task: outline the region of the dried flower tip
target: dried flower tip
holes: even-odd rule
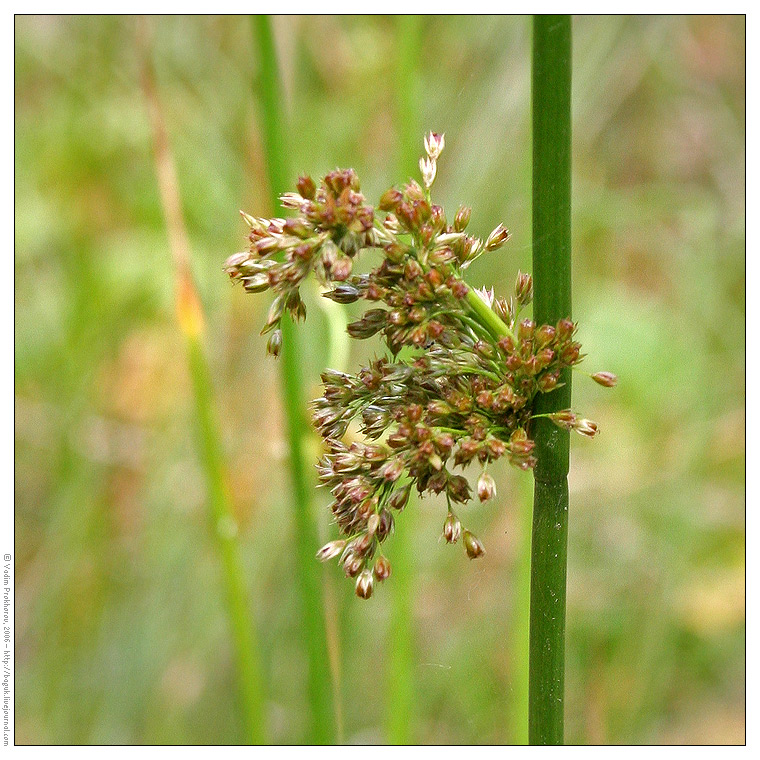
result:
[[[346,540],[336,540],[330,542],[322,547],[316,554],[317,559],[321,561],[326,561],[336,556],[342,552],[346,544]]]
[[[587,419],[580,419],[575,423],[574,428],[579,434],[592,438],[598,433],[598,425],[594,421]]]
[[[436,160],[439,157],[443,150],[445,145],[445,135],[431,132],[424,137],[424,146],[427,154],[432,160]]]
[[[617,376],[611,372],[601,371],[591,375],[592,380],[605,387],[614,387],[617,383]]]
[[[280,355],[282,344],[282,332],[280,329],[276,329],[271,335],[267,344],[267,353],[276,358]]]
[[[253,217],[240,209],[240,213],[244,220],[252,229],[256,229],[260,226],[257,222],[256,218]]]
[[[356,583],[355,592],[360,598],[367,599],[371,597],[373,590],[374,581],[373,580],[373,575],[371,571],[367,569],[365,569],[358,575]]]
[[[387,558],[381,555],[376,561],[374,567],[374,576],[379,581],[383,581],[389,577],[391,573],[391,565]]]
[[[477,488],[478,496],[481,502],[486,501],[494,496],[496,492],[495,482],[492,476],[485,471],[482,471],[477,483]]]
[[[426,189],[429,189],[432,185],[436,175],[437,167],[436,161],[433,159],[424,157],[420,159],[419,164],[423,179],[424,184]]]
[[[281,195],[280,198],[281,203],[284,208],[300,210],[306,200],[298,193],[288,192]]]
[[[453,512],[449,512],[443,527],[443,536],[448,543],[456,543],[461,535],[461,523]]]
[[[463,533],[463,541],[467,555],[471,559],[475,559],[481,556],[485,553],[485,549],[483,545],[477,537],[466,529]]]
[[[500,247],[509,239],[510,235],[509,231],[500,223],[490,234],[486,241],[485,248],[490,251],[498,249]]]
[[[516,298],[519,304],[524,306],[530,303],[533,297],[533,281],[530,274],[519,271],[517,277],[515,285],[515,290]]]

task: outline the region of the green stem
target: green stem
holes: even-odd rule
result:
[[[538,324],[555,324],[559,319],[571,316],[571,22],[570,16],[534,16],[533,27],[532,97],[533,159],[533,250],[534,318]],[[536,443],[536,457],[532,544],[530,616],[529,739],[531,744],[562,744],[563,738],[564,700],[564,665],[568,510],[569,432],[558,428],[547,418],[533,420],[533,437]],[[538,394],[534,410],[537,415],[569,408],[571,400],[571,373],[565,369],[561,378],[564,385],[550,394]]]
[[[388,697],[386,705],[386,736],[389,744],[406,745],[411,742],[414,708],[414,641],[412,540],[414,532],[413,520],[415,516],[414,503],[409,503],[398,521],[396,533],[389,555],[393,568],[393,591],[390,630],[390,642],[388,684]],[[404,15],[397,18],[396,105],[399,130],[398,160],[400,176],[413,176],[422,143],[422,132],[419,126],[419,101],[416,90],[417,64],[423,20],[418,16]]]
[[[237,540],[237,524],[234,517],[222,458],[220,437],[213,411],[213,389],[201,334],[186,335],[199,431],[199,442],[208,484],[210,516],[221,559],[226,592],[228,615],[235,644],[242,700],[248,738],[252,744],[266,744],[265,723],[258,652],[254,640],[254,629],[248,606],[242,561]]]
[[[304,395],[297,333],[289,317],[282,319],[283,341],[280,359],[294,501],[298,576],[304,627],[304,636],[308,657],[309,739],[312,744],[328,744],[334,740],[332,693],[320,566],[314,558],[318,545],[318,532],[311,510],[311,494],[303,448],[303,440],[309,428],[304,413],[306,406]],[[252,27],[261,70],[259,90],[267,171],[273,207],[277,207],[280,193],[289,186],[289,169],[286,126],[283,105],[283,95],[270,19],[266,16],[253,16]]]
[[[470,306],[482,323],[497,340],[501,337],[508,336],[515,338],[514,334],[506,324],[483,300],[472,288],[467,293],[466,298]]]

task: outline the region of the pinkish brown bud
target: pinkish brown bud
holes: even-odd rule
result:
[[[557,334],[560,340],[565,340],[571,337],[575,329],[575,324],[569,319],[565,318],[558,321],[557,326]]]
[[[391,565],[387,558],[381,555],[376,561],[374,567],[374,575],[377,580],[382,582],[390,576],[391,572]]]
[[[479,477],[477,484],[477,488],[478,496],[481,502],[487,501],[495,495],[496,491],[495,481],[491,475],[483,471]]]
[[[307,175],[303,175],[298,178],[297,187],[299,194],[306,199],[311,200],[315,197],[316,186],[312,178]]]
[[[389,188],[381,197],[378,206],[381,211],[393,211],[403,199],[402,193],[397,188]]]
[[[536,344],[540,347],[548,345],[555,339],[557,332],[553,326],[544,324],[540,326],[536,331],[535,336]]]
[[[449,512],[445,521],[443,529],[443,536],[448,543],[456,543],[461,535],[461,524],[457,517],[451,512]]]
[[[374,581],[372,572],[366,569],[361,572],[357,578],[355,590],[357,596],[364,599],[367,599],[371,597],[373,590]]]
[[[404,486],[393,493],[388,502],[388,506],[396,510],[402,510],[408,502],[411,490],[411,483],[409,483]]]
[[[469,223],[471,216],[471,208],[464,206],[460,206],[456,214],[454,222],[454,228],[456,232],[461,232],[465,230]]]
[[[617,383],[617,376],[611,372],[601,371],[591,375],[592,379],[599,384],[605,387],[614,387]]]
[[[485,549],[483,545],[477,537],[466,529],[463,534],[463,541],[467,555],[471,559],[475,559],[481,556],[485,553]]]
[[[550,420],[559,427],[569,430],[573,428],[577,421],[577,415],[569,409],[568,409],[557,412],[548,415]]]
[[[509,239],[510,235],[509,231],[500,223],[491,233],[487,239],[485,245],[486,250],[492,251],[497,249],[500,247]]]
[[[515,285],[515,292],[516,298],[519,304],[524,306],[530,303],[533,297],[533,282],[530,274],[519,271],[517,277]]]

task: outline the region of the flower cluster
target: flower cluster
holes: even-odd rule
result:
[[[297,192],[283,195],[283,205],[298,212],[293,218],[266,220],[244,216],[251,228],[249,251],[231,256],[225,270],[251,292],[272,289],[276,294],[263,333],[272,332],[267,349],[276,356],[282,341],[278,323],[286,309],[297,319],[305,314],[298,287],[312,271],[326,289],[325,296],[339,303],[369,302],[362,317],[348,326],[349,335],[360,340],[381,333],[389,353],[353,374],[327,370],[322,376],[325,394],[313,403],[315,424],[327,450],[318,467],[320,481],[333,495],[331,510],[343,538],[328,543],[317,554],[322,561],[337,556],[347,576],[356,579],[356,594],[367,599],[375,586],[392,572],[381,546],[393,530],[396,513],[405,508],[411,492],[444,494],[449,508],[442,532],[449,544],[462,540],[467,556],[473,559],[485,553],[482,543],[460,524],[454,505],[469,502],[473,491],[465,475],[453,471],[475,463],[480,469],[475,491],[482,502],[494,496],[495,486],[487,467],[502,456],[519,469],[530,470],[536,462],[530,431],[535,396],[559,387],[563,371],[583,359],[571,319],[538,326],[521,312],[532,300],[532,277],[519,271],[511,297],[495,299],[493,292],[471,290],[461,273],[479,254],[500,248],[510,236],[501,224],[484,241],[466,233],[471,209],[461,206],[450,224],[442,207],[432,203],[430,193],[445,140],[433,132],[425,138],[426,156],[419,161],[424,186],[414,181],[383,193],[376,211],[366,203],[352,169],[328,173],[318,188],[308,176],[299,179]],[[597,425],[567,410],[547,415],[555,424],[590,437],[597,433]],[[382,263],[367,274],[353,273],[355,254],[370,247],[382,250]],[[617,381],[610,372],[591,376],[607,388]],[[364,440],[345,441],[350,424],[356,425]]]

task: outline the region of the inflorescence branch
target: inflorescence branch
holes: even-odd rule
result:
[[[445,137],[432,132],[425,137],[425,155],[420,161],[423,185],[411,179],[402,189],[392,188],[383,194],[376,209],[367,203],[353,169],[332,171],[318,185],[308,176],[299,177],[297,191],[281,196],[283,207],[297,213],[289,218],[262,219],[242,214],[250,229],[248,250],[229,257],[224,269],[249,292],[273,291],[275,295],[262,334],[270,334],[267,351],[277,357],[282,343],[281,320],[286,311],[297,321],[306,317],[299,286],[312,273],[327,290],[324,296],[344,305],[362,300],[375,304],[347,328],[352,338],[365,339],[381,333],[388,351],[353,375],[327,369],[322,375],[324,395],[313,403],[313,420],[327,451],[318,466],[319,480],[333,495],[331,510],[343,538],[329,542],[316,556],[323,561],[337,556],[347,576],[356,579],[356,595],[368,599],[376,582],[386,579],[392,571],[381,545],[393,531],[395,515],[406,507],[411,490],[445,495],[449,506],[442,534],[450,544],[460,539],[472,560],[485,552],[482,542],[462,526],[452,506],[471,500],[469,480],[452,470],[477,462],[481,469],[476,490],[481,502],[493,497],[496,486],[486,467],[504,455],[513,466],[526,470],[535,467],[534,443],[529,434],[534,397],[558,388],[561,369],[579,364],[583,357],[571,319],[538,326],[520,313],[532,300],[532,277],[519,271],[511,297],[495,299],[493,291],[470,289],[461,274],[480,254],[500,248],[510,236],[501,223],[484,241],[466,233],[472,210],[461,206],[450,225],[441,206],[432,203],[430,195]],[[557,425],[593,438],[597,424],[566,410],[547,416]],[[355,259],[364,249],[379,249],[383,257],[379,266],[366,274],[354,274]],[[615,375],[602,371],[590,377],[608,388],[616,383]],[[348,433],[351,422],[358,426],[362,439]]]

